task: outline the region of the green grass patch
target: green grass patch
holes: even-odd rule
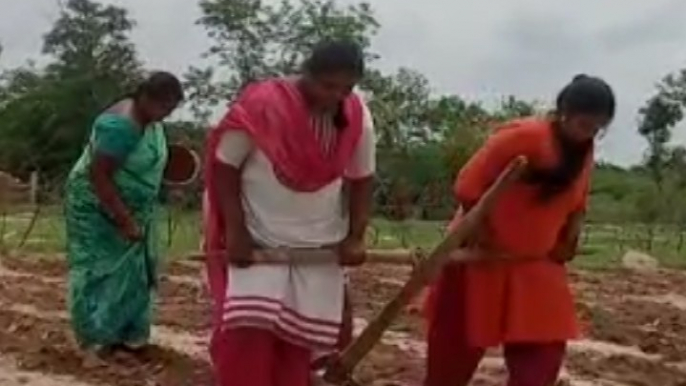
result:
[[[679,239],[679,232],[672,229],[658,229],[654,231],[653,242],[648,244],[646,226],[592,224],[586,227],[579,256],[574,260],[574,266],[585,269],[606,269],[616,267],[625,251],[629,249],[642,250],[659,259],[662,264],[669,267],[686,268],[685,247],[683,251],[678,250],[683,240]],[[439,243],[445,234],[445,222],[414,221],[394,222],[377,218],[369,229],[369,247],[379,249],[392,249],[401,248],[429,250]],[[177,257],[193,253],[199,249],[201,236],[201,217],[199,211],[181,211],[164,209],[159,217],[160,244],[167,255]],[[22,251],[32,253],[63,253],[66,243],[63,214],[59,206],[42,208],[33,228],[26,238]],[[22,213],[7,215],[0,224],[6,250],[15,250],[24,237],[31,220],[31,212],[27,211]]]

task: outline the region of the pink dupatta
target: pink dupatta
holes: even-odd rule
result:
[[[224,249],[225,230],[217,209],[218,197],[214,197],[217,159],[215,155],[222,135],[229,130],[243,130],[249,134],[258,149],[263,152],[273,165],[275,174],[282,184],[295,191],[312,192],[319,190],[342,176],[353,155],[362,134],[363,120],[363,108],[361,100],[352,93],[342,104],[348,126],[339,130],[333,153],[325,154],[311,126],[311,113],[295,83],[285,79],[273,79],[249,85],[233,104],[218,126],[210,131],[207,142],[205,172],[205,191],[203,203],[203,222],[205,238],[203,248],[206,253]],[[226,263],[221,255],[209,255],[206,261],[209,286],[213,301],[213,324],[215,331],[221,326],[225,293],[227,284]]]

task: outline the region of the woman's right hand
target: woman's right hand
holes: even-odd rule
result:
[[[226,258],[228,263],[240,268],[246,268],[252,265],[253,261],[252,256],[253,250],[251,237],[249,235],[247,231],[238,234],[234,233],[230,235],[227,235],[226,250]]]
[[[123,236],[129,241],[134,242],[140,241],[143,237],[143,233],[141,229],[135,221],[135,220],[130,219],[126,221],[120,228],[120,232],[121,230]]]

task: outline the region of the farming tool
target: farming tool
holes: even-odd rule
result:
[[[367,355],[380,339],[386,330],[407,305],[435,276],[446,263],[463,263],[480,259],[480,255],[474,254],[465,249],[460,249],[463,245],[481,225],[502,191],[519,178],[525,169],[526,161],[525,157],[518,157],[510,163],[479,201],[462,219],[447,237],[423,259],[415,253],[404,250],[396,251],[371,250],[367,252],[367,263],[413,265],[414,269],[410,277],[398,293],[367,326],[357,338],[336,358],[327,367],[324,374],[324,381],[341,386],[357,386],[352,376],[352,372],[362,359]],[[277,248],[275,249],[257,249],[253,251],[253,261],[257,264],[317,264],[335,262],[338,256],[333,248],[299,249]],[[203,259],[208,257],[203,253],[186,256],[191,259]]]
[[[417,266],[408,280],[397,295],[393,298],[367,326],[362,332],[327,369],[324,375],[324,380],[333,384],[350,386],[357,385],[352,378],[352,372],[359,362],[367,355],[380,339],[385,331],[402,311],[407,304],[420,292],[441,269],[448,262],[458,263],[470,260],[470,254],[456,255],[452,252],[459,249],[473,234],[483,222],[502,191],[522,175],[526,165],[526,158],[519,157],[512,161],[479,201],[461,220],[455,228],[429,255],[426,259]]]

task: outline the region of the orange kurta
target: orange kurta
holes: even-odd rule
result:
[[[543,204],[538,198],[536,188],[523,182],[516,182],[501,195],[488,218],[489,241],[496,249],[521,258],[513,261],[496,261],[473,263],[459,267],[449,267],[434,288],[427,305],[430,316],[440,318],[441,310],[431,306],[440,292],[462,298],[465,333],[472,346],[487,347],[506,343],[562,341],[577,337],[579,332],[573,298],[568,283],[565,265],[553,261],[550,255],[569,216],[585,208],[593,157],[589,155],[589,161],[578,179],[564,192]],[[455,194],[459,203],[473,203],[481,197],[509,162],[519,155],[525,155],[532,166],[544,167],[556,164],[558,155],[555,139],[548,120],[528,119],[513,122],[496,131],[462,169],[455,185]]]

